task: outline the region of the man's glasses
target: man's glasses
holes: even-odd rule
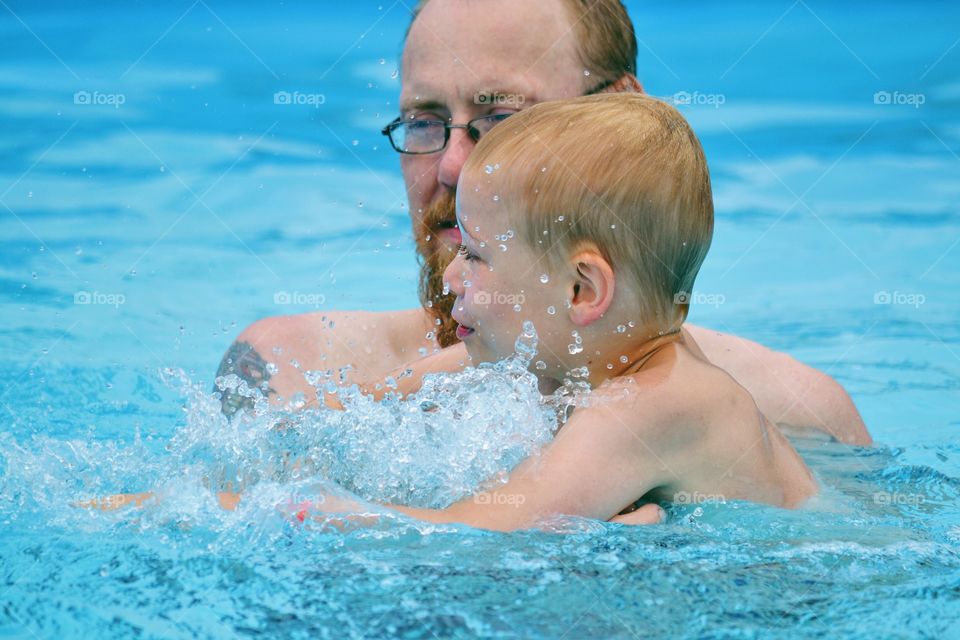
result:
[[[454,124],[438,120],[403,119],[399,117],[382,129],[381,133],[389,138],[392,146],[397,152],[407,154],[427,154],[441,151],[448,143],[451,129],[461,128],[466,130],[471,139],[476,142],[496,125],[513,113],[503,113],[478,117],[465,124]]]
[[[389,138],[391,144],[397,152],[405,154],[429,154],[443,150],[448,143],[451,129],[464,128],[475,143],[495,126],[514,113],[502,113],[478,117],[464,124],[454,124],[439,120],[425,120],[397,118],[382,129],[381,133]],[[598,93],[612,85],[614,81],[605,81],[583,95],[590,95]]]

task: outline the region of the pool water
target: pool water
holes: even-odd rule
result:
[[[293,522],[270,509],[271,500],[306,486],[292,475],[258,483],[261,501],[232,515],[217,509],[199,481],[231,461],[216,457],[216,442],[238,446],[245,461],[264,448],[245,432],[220,433],[207,396],[220,358],[240,329],[259,317],[321,309],[395,309],[415,306],[416,268],[398,160],[378,130],[396,114],[398,50],[408,11],[404,3],[227,3],[202,1],[131,7],[126,3],[6,2],[0,10],[0,288],[3,389],[0,393],[0,632],[11,637],[194,637],[259,635],[283,637],[955,637],[960,635],[960,455],[955,436],[960,424],[960,6],[937,3],[627,3],[640,38],[639,75],[649,93],[675,99],[702,139],[712,171],[717,209],[716,238],[693,295],[692,322],[760,341],[831,374],[850,391],[877,444],[867,449],[814,440],[795,441],[823,486],[823,495],[796,513],[744,503],[675,504],[664,526],[635,528],[576,520],[557,522],[559,533],[498,534],[394,520],[345,532]],[[181,500],[162,508],[102,515],[72,508],[68,503],[105,492],[142,490],[163,484]],[[478,399],[502,398],[495,379]]]

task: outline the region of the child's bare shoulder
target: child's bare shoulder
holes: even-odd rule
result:
[[[735,425],[744,425],[744,436],[749,437],[753,426],[760,422],[759,412],[751,395],[728,374],[678,344],[671,358],[658,365],[629,375],[611,379],[594,392],[593,404],[608,407],[639,433],[649,435],[666,434],[675,445],[689,445],[691,440],[704,439],[717,440],[718,433],[723,433],[725,437],[735,435],[728,430]]]

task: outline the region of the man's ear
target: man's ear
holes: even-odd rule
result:
[[[638,93],[644,93],[643,86],[636,76],[630,73],[626,73],[599,93],[619,93],[623,92]]]
[[[615,288],[615,278],[613,270],[609,263],[597,251],[584,251],[575,255],[571,260],[574,271],[572,294],[570,301],[571,306],[568,312],[571,320],[576,326],[587,326],[603,317],[612,304]]]

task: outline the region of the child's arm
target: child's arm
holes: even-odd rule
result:
[[[626,403],[618,402],[605,405],[580,408],[561,430],[557,437],[540,455],[527,459],[512,472],[508,483],[488,493],[478,493],[440,511],[391,505],[390,508],[415,518],[438,523],[459,523],[478,528],[506,531],[533,527],[541,519],[559,514],[606,520],[618,515],[626,507],[671,476],[666,464],[654,453],[660,446],[651,441],[649,424],[639,425],[635,411],[628,411]],[[653,504],[626,522],[659,522],[659,509]]]

